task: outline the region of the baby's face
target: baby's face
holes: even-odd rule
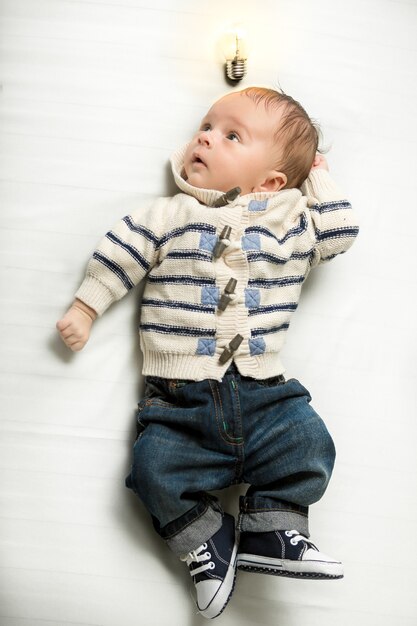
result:
[[[266,188],[265,182],[273,171],[277,156],[277,151],[273,144],[273,137],[279,122],[280,112],[274,110],[268,111],[262,102],[257,104],[245,94],[235,93],[223,97],[214,104],[202,121],[199,131],[195,134],[187,148],[184,159],[184,168],[187,181],[192,185],[199,188],[226,191],[238,186],[244,194],[262,191],[273,191],[277,189]]]

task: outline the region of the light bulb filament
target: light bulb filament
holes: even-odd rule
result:
[[[226,63],[225,67],[227,79],[233,82],[240,81],[246,73],[246,67],[247,61],[245,51],[245,42],[242,33],[240,29],[235,28],[229,31],[228,40],[229,49],[227,54],[225,51]]]
[[[237,33],[236,35],[236,52],[235,57],[237,60],[240,56],[239,45],[239,37]]]

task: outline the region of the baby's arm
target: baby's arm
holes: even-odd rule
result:
[[[346,252],[352,244],[358,233],[359,229],[356,217],[349,202],[344,194],[334,182],[330,176],[327,161],[323,155],[317,154],[313,162],[309,176],[300,188],[307,200],[309,227],[314,252],[311,258],[311,266],[315,266],[320,262],[328,261],[338,255]]]
[[[146,211],[141,210],[125,217],[116,224],[99,243],[88,263],[86,275],[75,296],[74,302],[62,319],[57,322],[56,327],[65,344],[73,351],[80,351],[88,341],[92,325],[97,316],[101,316],[111,304],[120,299],[141,280],[158,260],[158,245],[161,232],[164,227],[167,204],[167,199],[159,199]]]
[[[80,351],[85,345],[89,338],[92,325],[98,314],[90,307],[77,298],[61,320],[57,322],[56,326],[63,341],[73,351]]]

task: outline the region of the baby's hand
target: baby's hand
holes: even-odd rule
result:
[[[95,311],[77,299],[61,320],[57,322],[56,327],[59,332],[62,339],[67,346],[73,351],[80,351],[85,345],[89,338],[92,325],[97,316]]]
[[[320,154],[316,154],[315,158],[312,165],[312,170],[317,169],[324,169],[328,171],[329,171],[329,167],[327,161],[324,156]]]

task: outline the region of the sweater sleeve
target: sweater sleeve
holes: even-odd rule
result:
[[[127,292],[140,282],[157,261],[160,238],[164,221],[164,209],[167,201],[161,198],[154,203],[147,211],[139,210],[121,219],[101,240],[88,263],[85,278],[74,296],[96,311],[100,317],[110,305],[124,296]]]
[[[320,262],[328,261],[340,254],[346,252],[353,243],[359,231],[357,220],[350,203],[334,182],[327,170],[317,168],[311,171],[309,177],[303,184],[301,188],[303,195],[307,197],[307,205],[309,209],[309,218],[314,252],[312,265],[316,266]]]

